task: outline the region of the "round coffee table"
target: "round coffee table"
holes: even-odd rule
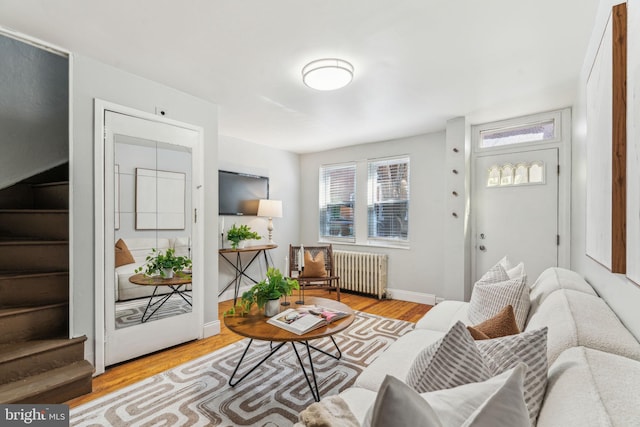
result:
[[[142,286],[154,286],[153,294],[150,297],[147,305],[141,319],[141,323],[148,321],[164,304],[168,300],[175,294],[179,295],[192,307],[192,303],[186,298],[192,295],[186,294],[186,285],[192,283],[192,276],[188,274],[175,275],[171,278],[163,278],[159,276],[147,276],[144,274],[140,273],[129,277],[129,282]],[[166,286],[171,288],[171,293],[163,295],[156,295],[159,286]],[[151,313],[147,317],[147,312],[151,307],[155,307]],[[161,298],[157,301],[153,303],[153,298],[157,296]],[[182,286],[185,286],[185,290],[181,290]]]
[[[254,307],[249,314],[242,316],[225,317],[224,322],[226,327],[233,332],[250,339],[229,380],[229,385],[233,387],[239,383],[287,343],[290,342],[299,362],[301,368],[315,401],[320,401],[320,396],[311,354],[311,348],[337,360],[341,359],[341,351],[332,335],[345,329],[351,325],[355,318],[354,312],[346,305],[337,301],[318,297],[305,297],[305,305],[315,305],[347,313],[347,316],[302,335],[298,335],[268,323],[263,311]],[[254,339],[263,341],[280,342],[277,346],[273,347],[267,355],[235,382],[233,380]],[[329,336],[337,351],[336,355],[328,353],[309,344],[309,341]],[[296,346],[296,342],[303,343],[307,350],[311,374],[311,379],[308,375]]]

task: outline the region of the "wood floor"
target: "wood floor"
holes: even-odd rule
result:
[[[118,365],[107,368],[105,373],[93,379],[93,392],[66,402],[72,408],[90,401],[144,379],[204,355],[242,339],[242,337],[230,332],[224,325],[222,314],[231,307],[233,301],[227,301],[219,304],[219,316],[221,324],[221,333],[212,337],[183,344],[161,351]],[[395,300],[386,300],[380,301],[376,299],[342,292],[341,301],[355,310],[366,312],[390,318],[415,322],[421,318],[431,307],[427,305]],[[320,296],[335,299],[335,292],[330,297],[328,292],[323,290],[307,291],[307,295]]]

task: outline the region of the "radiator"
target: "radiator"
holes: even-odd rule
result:
[[[343,289],[373,295],[380,299],[386,296],[387,276],[387,254],[382,254],[346,251],[333,251],[336,273],[340,278],[340,287]]]

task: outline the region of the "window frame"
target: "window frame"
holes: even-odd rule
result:
[[[358,163],[354,161],[350,161],[350,162],[327,164],[320,165],[318,169],[318,219],[317,223],[318,227],[318,242],[330,242],[344,244],[355,244],[357,240],[356,226],[357,222],[357,216],[355,212],[355,207],[357,203],[358,181]],[[353,213],[352,236],[341,236],[323,235],[322,223],[323,210],[326,215],[326,206],[323,208],[322,204],[323,193],[326,193],[324,185],[325,181],[323,178],[323,170],[332,169],[349,168],[347,167],[353,167],[354,173],[354,181],[353,192],[354,196],[353,201]]]
[[[473,151],[477,153],[483,153],[502,150],[504,151],[532,147],[539,147],[551,144],[556,144],[562,141],[563,130],[562,127],[562,111],[551,111],[494,122],[472,126]],[[512,129],[523,128],[541,123],[547,122],[552,120],[554,124],[554,137],[544,140],[516,143],[503,145],[492,147],[481,147],[482,133],[493,131],[497,132]]]

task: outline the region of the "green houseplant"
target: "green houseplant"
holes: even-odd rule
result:
[[[179,273],[192,266],[192,260],[186,257],[175,255],[175,250],[171,248],[167,249],[165,253],[152,247],[152,253],[146,257],[145,263],[134,271],[137,273],[143,272],[149,276],[158,274],[163,278],[172,278],[175,273]]]
[[[250,290],[244,292],[238,305],[225,313],[227,315],[244,314],[249,312],[255,302],[260,309],[265,308],[265,315],[272,316],[278,313],[279,309],[279,298],[286,295],[290,295],[295,290],[299,289],[299,284],[297,280],[286,277],[276,268],[270,266],[267,271],[266,278],[253,286]],[[275,313],[272,308],[270,313],[266,306],[270,301],[275,301]]]
[[[241,225],[237,227],[235,223],[227,232],[227,239],[232,242],[232,248],[237,249],[241,241],[251,239],[258,240],[262,238],[256,232],[252,231],[248,225]]]

